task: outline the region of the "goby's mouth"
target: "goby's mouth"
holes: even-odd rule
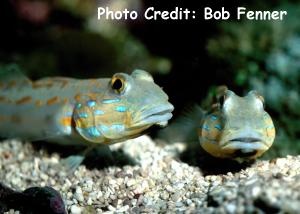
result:
[[[250,152],[256,150],[267,150],[269,147],[266,142],[259,138],[253,137],[237,137],[239,138],[234,138],[226,142],[222,147],[222,149],[235,150],[244,151],[245,153]]]
[[[166,126],[168,123],[168,119],[169,121],[172,117],[173,116],[171,112],[175,109],[174,108],[173,105],[169,104],[165,104],[145,111],[141,113],[140,118],[136,121],[134,126],[153,125]]]

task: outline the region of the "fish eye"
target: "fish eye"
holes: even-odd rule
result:
[[[265,109],[265,104],[263,96],[259,95],[257,95],[257,99],[260,100],[257,102],[260,102],[260,106],[264,109]]]
[[[219,102],[221,106],[223,106],[225,102],[226,98],[226,97],[227,96],[223,95],[219,97]]]
[[[227,98],[227,96],[231,91],[228,90],[227,86],[223,85],[218,87],[217,88],[216,95],[216,99],[218,103],[220,106],[221,108],[224,105],[225,101]]]
[[[263,96],[259,94],[257,94],[257,98],[261,100],[262,104],[263,103],[265,102]]]
[[[111,84],[112,89],[119,93],[122,93],[124,90],[125,86],[124,79],[117,77],[115,78],[113,78]]]
[[[263,106],[264,108],[265,106],[265,101],[263,97],[264,96],[258,95],[257,98],[262,102]]]
[[[256,98],[260,100],[262,104],[263,108],[265,108],[265,101],[263,96],[261,95],[256,91],[250,91],[252,92],[248,92],[254,94]]]

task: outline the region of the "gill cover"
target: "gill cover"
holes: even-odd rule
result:
[[[125,108],[124,104],[122,97],[126,96],[126,92],[129,90],[131,81],[128,75],[120,73],[116,73],[111,79],[108,83],[104,91],[99,90],[99,92],[95,93],[90,93],[84,94],[77,98],[77,102],[74,110],[73,117],[76,127],[75,127],[79,134],[85,139],[91,142],[98,143],[105,141],[122,137],[122,133],[126,127],[117,125],[125,121],[127,115],[116,111],[117,107],[122,103],[123,103],[122,107]]]
[[[95,101],[97,100],[93,101],[88,97],[84,96],[81,100],[76,103],[73,115],[73,119],[75,123],[75,127],[79,134],[85,139],[91,142],[101,142],[103,139],[102,135],[96,126],[94,114],[94,108],[86,104],[89,102],[97,102]]]

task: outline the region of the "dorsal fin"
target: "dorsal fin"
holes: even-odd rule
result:
[[[8,64],[10,65],[0,66],[0,83],[2,83],[4,85],[8,85],[13,83],[15,85],[22,85],[31,84],[31,80],[26,77],[21,71],[20,67],[18,65],[14,64]]]
[[[185,142],[190,143],[188,142],[198,141],[198,139],[197,130],[201,123],[205,115],[205,113],[203,109],[199,106],[197,105],[193,105],[195,106],[189,107],[190,108],[184,110],[184,113],[180,116],[167,127],[161,131],[160,132],[158,136],[158,138],[164,139],[168,142]]]

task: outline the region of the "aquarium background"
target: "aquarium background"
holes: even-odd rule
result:
[[[199,2],[166,0],[162,1],[136,0],[108,0],[104,1],[88,0],[6,0],[0,2],[0,23],[1,27],[0,42],[0,65],[5,66],[16,63],[30,78],[35,79],[46,76],[70,76],[80,78],[110,77],[113,73],[120,72],[130,73],[135,68],[145,69],[153,75],[155,80],[169,94],[170,100],[176,108],[174,114],[174,120],[182,115],[186,109],[197,104],[206,108],[218,85],[226,85],[241,96],[253,88],[258,91],[265,97],[267,110],[273,118],[277,132],[277,137],[274,145],[264,158],[270,158],[300,153],[300,85],[300,1],[279,0],[270,2],[263,2],[256,0],[251,0],[240,2],[220,2],[203,1]],[[288,16],[282,21],[250,21],[244,20],[208,21],[199,16],[198,19],[185,21],[148,21],[141,19],[134,21],[122,21],[96,20],[96,11],[97,6],[107,6],[117,9],[127,8],[141,11],[150,6],[154,6],[160,9],[172,10],[176,5],[193,9],[202,10],[206,5],[219,10],[223,6],[233,14],[237,6],[243,6],[253,10],[288,10]]]

